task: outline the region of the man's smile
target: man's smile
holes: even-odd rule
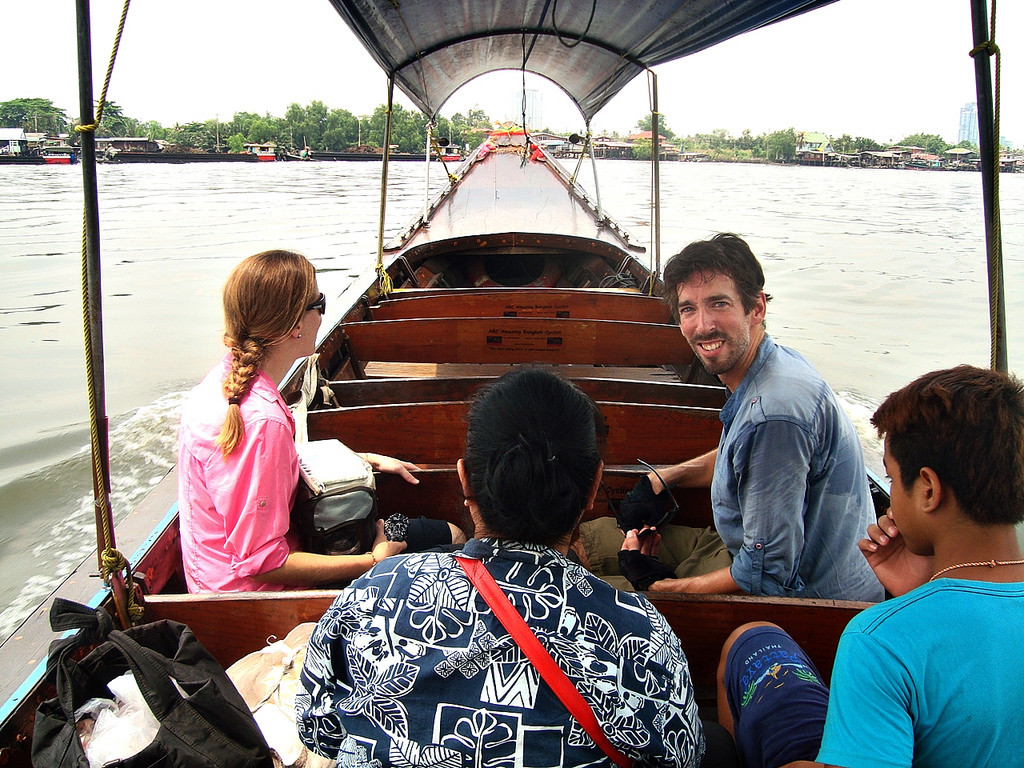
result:
[[[721,348],[724,344],[726,340],[718,338],[704,341],[697,341],[696,343],[702,351],[709,352],[714,352]]]

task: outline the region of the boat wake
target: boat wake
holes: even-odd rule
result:
[[[851,419],[858,434],[863,450],[865,463],[868,470],[884,477],[885,473],[882,461],[883,449],[883,442],[878,436],[874,426],[870,423],[870,419],[880,404],[863,396],[846,391],[838,391],[836,395],[844,409]]]
[[[73,456],[17,479],[0,489],[4,502],[4,533],[0,549],[0,605],[6,606],[0,614],[0,642],[6,640],[35,608],[45,601],[67,574],[86,558],[95,559],[96,539],[90,464],[90,449],[87,444]],[[166,395],[121,418],[111,429],[111,501],[116,523],[126,516],[173,466],[176,459],[176,437],[181,405],[187,392],[182,391]],[[52,514],[39,519],[27,519],[32,514],[21,511],[32,508],[22,502],[39,495],[41,489],[48,489]],[[96,588],[102,587],[97,573]]]

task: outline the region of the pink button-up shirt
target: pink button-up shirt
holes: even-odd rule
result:
[[[294,421],[274,382],[262,372],[257,375],[249,395],[240,404],[246,432],[242,441],[225,460],[215,441],[222,428],[228,406],[221,387],[231,366],[230,352],[222,360],[190,394],[184,406],[179,431],[179,521],[185,577],[190,591],[282,590],[286,585],[260,583],[251,577],[282,566],[291,550],[287,537],[299,474],[294,439]]]

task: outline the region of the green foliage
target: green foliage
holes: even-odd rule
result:
[[[676,135],[668,125],[664,115],[659,115],[658,124],[658,131],[659,135],[664,137],[668,140],[676,139]],[[639,132],[652,131],[652,116],[648,114],[639,119],[636,124],[636,127]]]
[[[836,139],[832,139],[832,146],[835,151],[844,154],[856,154],[866,151],[879,151],[884,149],[884,146],[869,138],[863,137],[852,137],[848,134],[844,134]]]
[[[952,146],[946,142],[938,135],[918,133],[906,137],[898,144],[902,146],[911,146],[922,147],[930,154],[940,155]]]
[[[209,125],[205,123],[194,122],[176,126],[171,130],[170,141],[174,144],[210,152],[214,151],[216,140],[215,134],[209,130]]]
[[[444,146],[447,138],[447,143],[459,145],[463,145],[463,131],[456,128],[452,121],[442,116],[437,118],[435,127],[433,131],[433,135],[436,140]]]
[[[116,137],[135,136],[139,131],[140,122],[123,114],[122,108],[114,102],[109,101],[104,104],[100,125],[96,132],[97,137]]]
[[[394,151],[406,153],[424,153],[426,144],[426,116],[418,112],[407,109],[398,104],[394,104],[392,110],[390,143]],[[383,147],[387,125],[387,110],[385,105],[379,105],[369,118],[362,120],[362,144],[375,147]]]
[[[736,146],[738,149],[752,154],[755,146],[756,140],[752,135],[750,129],[744,129],[740,137],[736,141]]]
[[[159,122],[151,120],[140,124],[137,129],[139,135],[153,140],[162,139],[167,139],[170,134],[170,129],[163,127]]]
[[[854,138],[847,134],[843,134],[841,137],[831,139],[831,145],[835,151],[844,154],[851,154],[856,151]]]
[[[241,151],[243,144],[272,142],[289,149],[308,148],[341,152],[362,144],[379,148],[385,143],[386,107],[380,104],[370,116],[357,116],[345,109],[331,109],[319,100],[306,105],[290,104],[283,117],[245,112],[236,113],[229,122],[210,120],[166,127],[155,121],[142,122],[125,114],[119,104],[107,102],[98,136],[144,136],[207,151],[226,146],[233,152]],[[682,143],[684,151],[705,153],[713,160],[769,162],[789,162],[795,158],[797,135],[792,128],[754,135],[747,128],[736,138],[723,128],[680,139],[659,115],[659,133],[673,143]],[[48,100],[33,98],[0,102],[0,127],[20,127],[29,132],[67,133],[70,123],[66,113]],[[438,117],[432,133],[437,140],[447,139],[454,144],[476,146],[495,126],[486,113],[478,107],[448,118]],[[425,146],[427,117],[397,104],[393,106],[391,144],[399,152],[422,153]],[[873,139],[845,134],[832,140],[833,149],[844,154],[885,149]],[[923,147],[930,153],[940,155],[951,146],[935,134],[916,134],[906,137],[900,144]],[[639,141],[632,152],[636,159],[650,160],[651,141]],[[640,131],[651,131],[651,116],[647,113],[635,125]],[[955,146],[978,149],[966,141]]]
[[[70,122],[65,111],[53,105],[51,100],[38,98],[20,98],[0,103],[0,127],[21,128],[27,132],[57,134],[69,131]]]
[[[230,152],[233,153],[242,153],[247,138],[241,133],[234,133],[226,139],[226,143]]]
[[[640,139],[633,143],[632,151],[634,159],[643,160],[650,160],[652,156],[653,142],[648,139]],[[660,152],[658,157],[661,157]]]
[[[885,147],[881,144],[869,138],[863,137],[856,137],[854,140],[854,147],[857,152],[872,151],[879,151],[884,150]]]
[[[796,134],[793,127],[782,131],[776,131],[766,135],[765,142],[765,159],[776,162],[789,162],[795,157],[797,145]]]

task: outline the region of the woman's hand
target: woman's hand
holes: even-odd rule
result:
[[[927,582],[934,572],[933,557],[914,554],[909,550],[889,511],[867,528],[867,537],[859,542],[858,546],[880,582],[891,595],[898,596],[906,593]]]
[[[420,471],[420,467],[412,463],[391,457],[370,453],[361,454],[375,471],[398,474],[411,484],[418,484],[419,480],[410,473],[413,471]]]

